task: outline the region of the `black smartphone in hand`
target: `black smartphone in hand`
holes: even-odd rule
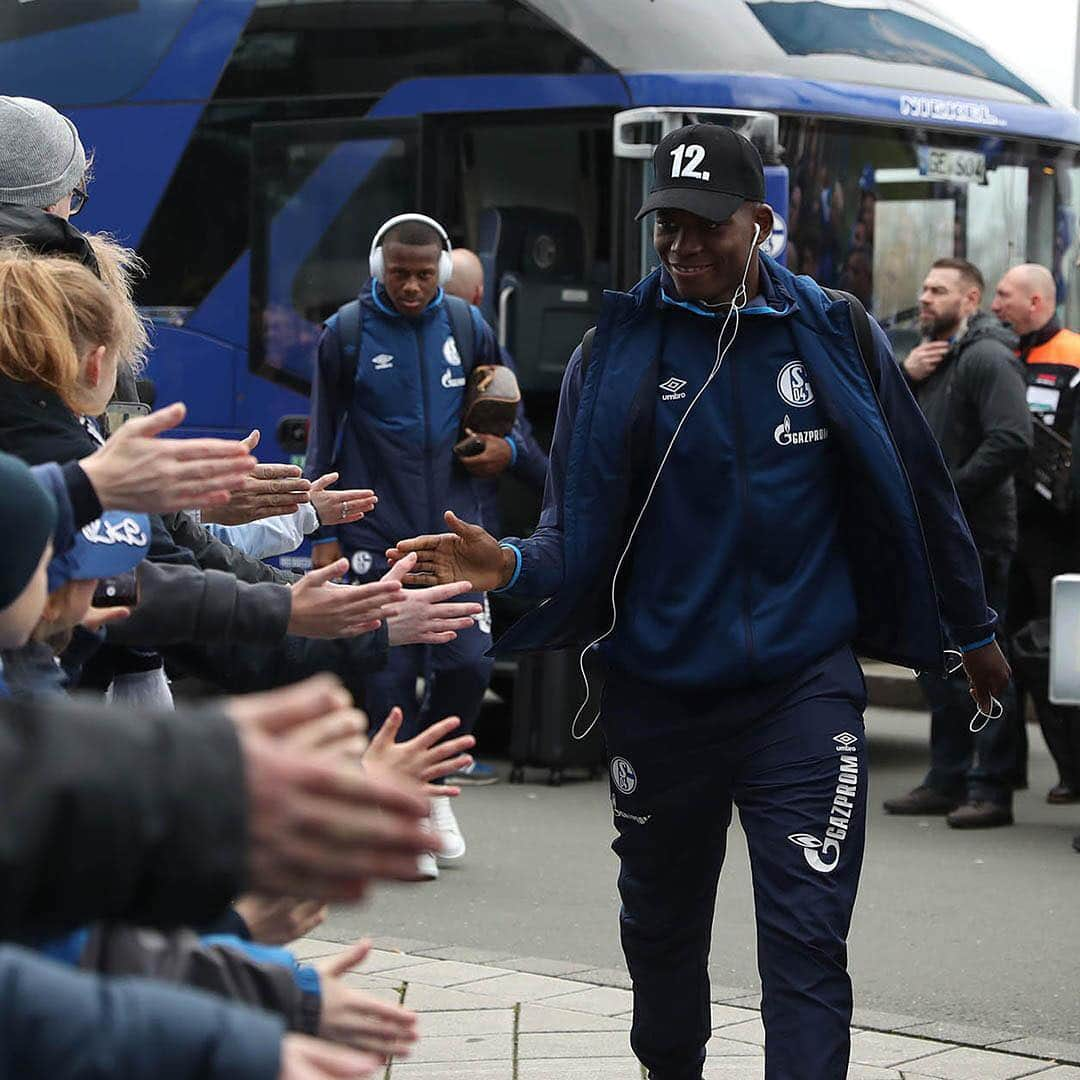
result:
[[[476,456],[483,452],[486,444],[484,440],[475,435],[468,435],[454,446],[453,451],[456,456],[460,458],[466,458]]]
[[[94,593],[91,606],[95,608],[136,607],[139,594],[137,572],[133,570],[111,577],[100,579]]]

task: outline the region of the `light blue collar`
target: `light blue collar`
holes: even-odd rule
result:
[[[694,314],[715,319],[727,317],[727,306],[714,310],[691,301],[687,301],[671,296],[662,283],[660,289],[662,301],[670,305],[680,307]],[[740,315],[767,315],[776,316],[786,314],[767,305],[763,296],[759,294],[744,307],[740,309]]]

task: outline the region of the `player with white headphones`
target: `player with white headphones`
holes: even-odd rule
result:
[[[532,537],[497,540],[448,514],[451,532],[399,542],[389,556],[419,555],[407,583],[424,584],[459,578],[544,601],[498,641],[500,652],[577,646],[598,657],[607,673],[601,701],[582,707],[575,735],[599,714],[608,750],[622,909],[622,940],[635,991],[631,1044],[653,1080],[700,1080],[710,1031],[709,952],[715,898],[733,806],[747,836],[754,886],[766,1045],[765,1080],[842,1080],[847,1074],[852,991],[846,968],[846,939],[861,868],[866,806],[865,689],[853,650],[934,671],[943,668],[946,643],[960,650],[980,708],[1008,681],[1008,667],[993,640],[994,613],[986,605],[979,561],[947,472],[881,333],[854,304],[791,272],[758,249],[773,227],[761,160],[751,143],[727,127],[696,123],[669,134],[655,147],[653,188],[637,216],[656,212],[653,240],[661,266],[627,293],[607,293],[591,348],[576,351],[564,378],[542,517]]]
[[[313,544],[313,563],[320,567],[347,557],[355,583],[379,580],[388,570],[385,550],[400,536],[439,527],[441,510],[447,505],[473,519],[484,500],[491,500],[496,475],[516,464],[516,428],[509,438],[484,437],[484,451],[459,461],[453,448],[460,440],[468,376],[476,365],[501,363],[497,341],[477,310],[443,290],[452,273],[451,240],[440,222],[417,212],[390,217],[375,233],[369,249],[370,280],[360,287],[359,295],[331,316],[320,339],[313,388],[306,474],[337,471],[346,487],[361,479],[378,494],[378,507],[359,521],[324,522]],[[374,726],[381,723],[395,706],[403,709],[402,740],[449,716],[461,717],[460,734],[467,734],[475,722],[492,670],[490,622],[485,597],[474,592],[453,597],[444,623],[423,642],[390,649],[386,666],[365,680],[366,706]],[[433,824],[444,842],[441,858],[462,858],[466,845],[447,798],[433,800]],[[421,858],[420,874],[428,879],[438,876],[434,855]],[[424,678],[425,698],[418,702],[415,687]]]

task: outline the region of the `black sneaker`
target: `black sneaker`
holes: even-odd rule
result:
[[[944,816],[956,809],[960,799],[943,794],[927,786],[919,786],[907,794],[885,801],[882,806],[887,813],[898,815],[931,815]]]
[[[1003,804],[984,801],[972,801],[962,805],[947,816],[947,822],[950,827],[960,829],[972,829],[1010,826],[1015,823],[1011,806]]]

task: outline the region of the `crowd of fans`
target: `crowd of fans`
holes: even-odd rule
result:
[[[377,510],[373,490],[341,488],[336,471],[305,479],[297,467],[256,462],[257,431],[244,440],[162,438],[186,415],[181,403],[151,413],[139,401],[137,381],[147,348],[147,331],[131,299],[138,258],[106,236],[82,234],[69,220],[86,199],[87,160],[74,125],[42,101],[0,97],[3,146],[20,150],[0,163],[0,515],[7,540],[0,580],[0,763],[5,806],[0,984],[4,1011],[0,1074],[14,1076],[112,1075],[300,1080],[369,1076],[416,1041],[416,1016],[348,986],[345,976],[372,948],[366,940],[318,966],[303,965],[280,947],[318,926],[330,901],[359,899],[376,880],[418,881],[422,862],[445,848],[432,809],[459,792],[444,779],[470,769],[472,740],[454,716],[402,733],[403,710],[394,707],[373,736],[353,694],[395,647],[447,644],[474,625],[482,605],[460,599],[470,584],[403,590],[403,564],[363,584],[343,583],[349,562],[338,558],[299,578],[260,560],[291,549],[322,525],[355,523]],[[195,708],[173,703],[170,677],[187,672],[240,696]]]

